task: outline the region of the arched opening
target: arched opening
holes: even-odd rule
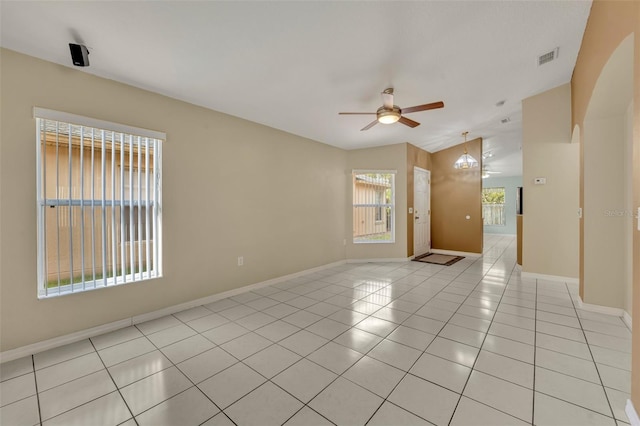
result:
[[[582,129],[582,189],[581,204],[583,211],[581,230],[581,294],[585,303],[621,309],[631,313],[632,257],[632,157],[633,61],[633,33],[623,40],[613,53],[602,70],[592,93]]]

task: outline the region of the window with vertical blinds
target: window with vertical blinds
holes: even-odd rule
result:
[[[38,287],[38,297],[49,297],[157,278],[162,275],[162,144],[166,137],[163,133],[127,126],[41,108],[34,108],[37,130]]]
[[[395,171],[357,171],[352,172],[353,196],[353,243],[391,243],[395,241]]]

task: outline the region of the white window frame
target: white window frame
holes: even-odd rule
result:
[[[391,244],[395,243],[396,214],[395,210],[395,194],[396,190],[395,183],[397,172],[397,170],[371,169],[354,169],[352,172],[352,179],[354,179],[356,175],[365,174],[391,174],[391,198],[389,203],[356,203],[353,199],[355,194],[352,194],[352,217],[355,213],[355,207],[368,207],[381,208],[383,212],[381,217],[384,217],[384,210],[389,206],[391,213],[390,217],[391,225],[391,237],[389,240],[361,239],[356,239],[354,235],[351,241],[355,244]]]
[[[37,295],[40,299],[92,290],[158,278],[163,275],[162,224],[162,145],[166,138],[165,133],[105,121],[73,114],[37,107],[32,111],[36,122],[36,164],[38,240],[37,263],[38,272]],[[98,165],[102,186],[101,195],[92,193],[89,199],[85,198],[84,187],[81,182],[80,198],[66,197],[46,198],[46,165],[42,147],[46,142],[41,139],[44,120],[51,122],[61,123],[72,126],[79,132],[81,150],[85,140],[85,129],[93,129],[91,141],[92,153],[92,174],[93,170],[93,147],[100,144],[101,160]],[[100,230],[108,222],[105,215],[106,208],[112,208],[111,225],[116,223],[114,207],[130,207],[146,206],[146,246],[144,252],[140,243],[136,249],[138,261],[134,263],[133,247],[129,248],[132,272],[127,272],[123,266],[117,274],[115,263],[108,269],[105,261],[106,251],[110,250],[115,259],[116,254],[115,241],[108,248],[104,231],[101,236],[102,266],[98,271],[95,264],[96,257],[92,250],[91,259],[85,264],[85,235],[84,208],[92,208],[94,218],[98,208],[101,212]],[[49,288],[47,274],[46,209],[59,206],[81,207],[81,240],[82,278],[80,282],[73,282],[73,266],[70,266],[70,284],[62,284],[58,278],[58,286]],[[128,145],[131,153],[138,149],[138,168],[145,166],[144,178],[147,184],[144,198],[139,190],[135,199],[131,190],[127,200],[122,191],[120,197],[116,198],[113,191],[110,197],[106,196],[105,161],[107,148],[116,149],[116,134],[120,135],[119,146]],[[69,155],[69,184],[71,185],[71,131],[69,131]],[[70,265],[73,265],[73,248],[72,229],[70,224]],[[112,134],[111,148],[105,145],[105,131]],[[139,186],[144,173],[138,172],[136,177],[129,175],[129,180],[137,178]],[[150,173],[149,152],[153,147],[153,167]],[[115,172],[115,154],[111,154],[112,163],[111,174]],[[125,251],[121,247],[118,259],[125,259]],[[81,151],[80,156],[81,170],[85,153]],[[92,220],[91,234],[95,233],[96,225]],[[146,270],[142,270],[143,255],[147,265]],[[120,190],[124,191],[124,180],[120,179]],[[124,147],[120,147],[121,159],[124,160]],[[92,268],[92,273],[85,275],[86,267]],[[122,230],[124,218],[121,212],[120,225]],[[115,175],[108,184],[115,186]],[[94,279],[97,272],[102,272],[102,277]],[[134,241],[133,229],[129,241]],[[58,244],[57,259],[61,256]],[[113,272],[113,276],[108,277],[106,272]],[[91,240],[95,248],[95,236]],[[58,259],[58,275],[61,264]],[[129,155],[130,161],[133,162],[133,155]],[[84,176],[83,172],[80,177],[82,183]],[[149,235],[153,235],[154,241],[150,240]],[[148,249],[151,242],[154,248]]]
[[[483,213],[483,226],[488,227],[506,227],[507,223],[506,211],[507,193],[505,186],[499,186],[495,187],[482,187],[483,197],[485,190],[502,190],[505,201],[501,204],[482,203]],[[502,215],[503,223],[495,224],[484,224],[485,216],[484,212],[485,206],[502,206],[503,211]]]

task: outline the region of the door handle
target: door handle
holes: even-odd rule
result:
[[[417,216],[416,215],[415,220],[418,220],[420,218]]]

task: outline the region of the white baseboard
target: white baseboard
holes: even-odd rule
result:
[[[457,251],[446,250],[436,249],[431,249],[430,252],[436,254],[450,255],[457,256],[462,256],[470,258],[478,258],[482,256],[482,254],[480,253],[467,252]]]
[[[579,279],[577,278],[568,277],[551,275],[528,272],[522,271],[521,274],[521,278],[526,279],[537,279],[550,281],[570,283],[571,284],[579,284]]]
[[[77,332],[31,344],[3,352],[0,352],[0,363],[10,361],[68,344],[74,343],[85,339],[127,327],[132,325],[132,318],[129,318],[78,331]]]
[[[632,401],[629,399],[626,404],[625,411],[626,414],[632,426],[640,426],[640,418],[633,405]]]
[[[210,303],[260,288],[337,266],[345,264],[344,260],[328,264],[249,285],[219,293],[202,298],[167,307],[162,309],[79,331],[6,351],[0,353],[0,363],[7,362],[58,347],[76,342],[140,323],[155,319],[195,307]]]
[[[413,258],[412,257],[409,257],[405,258],[378,258],[356,259],[348,259],[347,258],[346,263],[382,263],[401,262],[405,262],[409,261]]]
[[[599,305],[584,303],[579,296],[574,299],[577,303],[577,308],[587,311],[608,315],[619,317],[623,317],[623,313],[625,313],[623,309],[610,307]]]

